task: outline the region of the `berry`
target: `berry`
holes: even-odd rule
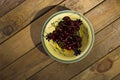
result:
[[[52,40],[58,44],[62,49],[73,50],[74,51],[74,55],[76,55],[76,56],[80,54],[81,51],[78,49],[81,47],[81,43],[82,39],[81,39],[80,35],[78,35],[79,32],[78,31],[80,30],[80,26],[82,23],[83,22],[79,19],[75,20],[71,20],[69,16],[65,16],[62,20],[62,22],[61,20],[58,24],[58,26],[56,26],[56,28],[53,32],[46,35],[46,39],[49,41],[50,40]]]
[[[62,19],[65,21],[70,21],[71,20],[69,16],[66,16]]]

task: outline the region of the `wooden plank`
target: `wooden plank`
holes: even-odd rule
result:
[[[41,69],[53,61],[53,60],[49,58],[49,57],[42,53],[44,52],[40,51],[38,50],[40,49],[36,48],[35,49],[31,51],[16,62],[11,65],[11,66],[0,72],[0,80],[26,80],[26,78],[27,78],[32,75],[33,75],[33,73],[37,72],[37,69]],[[41,44],[40,46],[37,46],[41,48]],[[6,72],[7,71],[9,72]]]
[[[26,0],[11,0],[13,1],[9,0],[1,0],[0,3],[0,17],[1,17],[7,13],[11,10],[13,9],[25,1]]]
[[[76,76],[72,79],[70,80],[110,80],[119,73],[120,73],[120,66],[119,68],[120,64],[120,47],[118,48],[103,58],[98,61],[93,65],[88,68],[84,71],[83,72]]]
[[[63,10],[63,7],[57,7],[53,9],[46,14],[41,17],[30,25],[20,32],[8,40],[8,41],[2,44],[2,45],[4,46],[2,48],[0,46],[0,50],[3,50],[4,48],[3,54],[4,52],[3,57],[1,53],[2,58],[0,58],[1,60],[0,59],[1,68],[5,67],[7,63],[8,64],[10,63],[14,60],[25,53],[26,51],[27,53],[28,49],[33,49],[31,48],[36,46],[34,44],[38,44],[40,41],[40,37],[39,35],[41,31],[39,30],[42,28],[37,25],[42,25],[47,16],[51,16],[49,15],[52,14],[57,11],[62,10]],[[31,51],[25,55],[23,56],[25,57],[21,58],[14,63],[9,66],[3,70],[1,70],[0,74],[1,74],[0,76],[4,79],[10,78],[8,79],[10,79],[15,77],[15,80],[17,77],[17,80],[29,77],[30,76],[40,70],[41,70],[40,64],[36,64],[36,66],[34,64],[34,61],[39,62],[33,55],[36,53],[39,53],[34,56],[41,56],[39,55],[46,52],[40,51],[44,49],[40,49],[41,47],[39,48],[38,46],[38,49],[36,48]],[[46,61],[47,64],[46,65],[52,62],[53,60],[49,58],[48,62]],[[18,64],[24,66],[20,69],[19,70]],[[15,45],[13,47],[11,44],[12,42],[11,41],[13,41]],[[30,59],[30,62],[22,62],[24,61],[28,61],[26,60]],[[3,75],[4,72],[5,74],[7,70],[9,73]],[[14,72],[15,70],[16,74],[17,75],[12,75]],[[84,9],[85,11],[90,10],[88,9],[89,7],[86,8],[87,10]],[[37,35],[32,36],[32,35],[33,34],[39,34]],[[13,54],[6,54],[7,52],[11,53]],[[33,65],[32,67],[28,66],[29,65]],[[92,5],[96,5],[99,3],[94,4]],[[31,41],[34,41],[35,39],[35,42],[34,43]],[[33,37],[35,37],[31,39],[31,36]],[[32,31],[33,33],[32,34],[30,33]],[[88,5],[88,6],[92,6],[90,5],[92,4]],[[20,37],[20,39],[17,38]],[[35,67],[37,66],[39,66],[39,67]],[[67,4],[66,1],[65,3]],[[9,50],[6,49],[8,48]],[[42,61],[40,58],[39,59]],[[85,5],[84,3],[83,5]],[[23,48],[24,46],[24,50]],[[13,50],[14,48],[14,52]],[[33,63],[32,61],[33,59]],[[8,71],[9,69],[10,71]],[[27,35],[24,35],[25,34]],[[10,40],[10,43],[9,41]],[[6,44],[4,45],[3,44]],[[10,48],[12,49],[9,49]],[[27,72],[29,73],[26,73]],[[11,78],[10,77],[11,75]]]
[[[68,0],[61,5],[64,5],[65,7],[69,7],[67,8],[77,11],[81,13],[86,13],[96,6],[105,1],[106,0],[76,0],[72,1]]]
[[[113,80],[120,80],[120,72],[117,76],[112,79]]]
[[[34,75],[27,80],[41,80],[39,79],[43,80],[41,79],[48,80],[48,79],[55,80],[68,80],[72,78],[70,77],[72,77],[79,73],[95,62],[99,59],[106,55],[112,50],[119,46],[120,46],[120,26],[119,28],[120,24],[120,19],[118,20],[104,29],[105,30],[100,31],[99,33],[95,35],[96,38],[101,37],[102,37],[102,42],[101,40],[97,41],[97,42],[101,42],[102,43],[98,44],[95,46],[93,48],[89,55],[84,59],[82,61],[72,64],[64,64],[57,62],[55,62],[48,66],[44,69]],[[107,32],[106,31],[108,31],[109,34],[110,32],[110,34],[105,35],[103,34]],[[104,35],[106,37],[106,36],[110,36],[108,37],[104,39]],[[108,30],[108,29],[112,29],[110,30]],[[111,30],[113,31],[111,32]],[[112,34],[111,34],[111,33],[114,33]],[[96,39],[95,42],[96,43]]]
[[[103,3],[99,6],[96,8],[95,8],[87,14],[85,15],[91,22],[94,26],[94,31],[97,32],[106,26],[111,22],[112,22],[119,17],[120,17],[120,0],[106,0],[105,3]]]
[[[44,13],[55,5],[58,4],[64,0],[48,0],[50,1],[46,0],[33,0],[35,1],[31,0],[27,0],[25,1],[24,2],[24,3],[14,9],[4,16],[0,18],[0,43],[1,43],[5,40],[7,39],[21,29],[22,29],[32,21],[36,19],[36,18]]]
[[[1,0],[0,3],[0,17],[1,17],[7,13],[11,10],[13,9],[25,1],[26,0]]]

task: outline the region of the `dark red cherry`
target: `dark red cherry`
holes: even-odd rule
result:
[[[46,38],[49,42],[49,40],[53,40],[55,42],[63,49],[72,50],[70,49],[74,50],[75,54],[74,52],[75,55],[79,55],[81,51],[78,49],[81,47],[81,43],[82,39],[81,38],[78,34],[79,32],[78,31],[80,30],[80,26],[82,23],[83,22],[79,19],[75,20],[71,20],[69,16],[65,16],[58,24],[58,26],[56,26],[55,30],[53,32],[46,35]]]
[[[70,21],[71,20],[69,16],[66,16],[62,18],[64,19],[62,20],[66,21]]]

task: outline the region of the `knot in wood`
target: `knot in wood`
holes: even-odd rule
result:
[[[11,33],[12,35],[12,33],[14,30],[12,26],[10,25],[6,26],[2,29],[3,34],[7,36],[9,36]]]
[[[108,59],[104,59],[104,60],[100,62],[97,66],[97,69],[96,70],[101,73],[108,71],[110,69],[111,69],[113,63],[112,60]]]

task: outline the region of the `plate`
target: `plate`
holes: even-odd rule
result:
[[[43,27],[42,30],[42,36],[41,34],[42,44],[44,49],[47,54],[52,58],[57,61],[64,63],[72,63],[77,62],[81,60],[86,57],[89,53],[93,46],[94,40],[94,31],[92,26],[89,20],[83,15],[82,14],[72,10],[63,10],[65,11],[60,11],[54,14],[48,18],[46,22],[45,22]],[[74,52],[75,51],[71,50],[62,49],[58,46],[59,45],[51,40],[49,42],[46,38],[46,35],[54,31],[55,30],[55,26],[56,26],[59,24],[57,23],[61,21],[63,17],[66,17],[64,16],[69,16],[72,20],[81,19],[83,23],[80,27],[79,33],[82,39],[82,47],[80,48],[81,52],[80,55],[75,56],[74,53]]]

